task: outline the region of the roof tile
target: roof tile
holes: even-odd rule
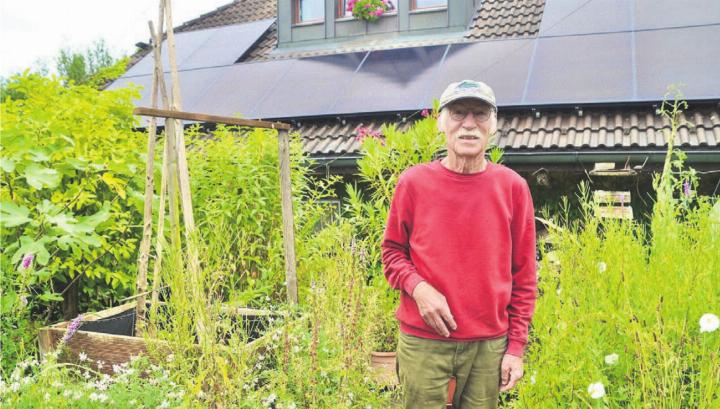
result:
[[[666,146],[665,134],[671,128],[667,119],[654,113],[654,108],[600,108],[586,109],[581,117],[575,110],[561,109],[542,113],[539,117],[533,112],[499,112],[497,145],[506,150],[563,149],[584,148],[642,148]],[[386,118],[347,118],[340,122],[336,118],[330,119],[305,120],[296,129],[303,137],[304,149],[310,154],[318,156],[352,154],[360,154],[360,144],[357,140],[357,128],[361,126],[378,132],[383,124],[393,124],[406,131],[417,118],[411,118],[404,122],[394,117]],[[680,125],[676,142],[681,148],[720,147],[720,107],[706,108],[692,109],[680,116],[685,122]]]

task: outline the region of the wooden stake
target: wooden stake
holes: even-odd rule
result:
[[[156,243],[155,244],[155,261],[153,269],[153,281],[149,317],[155,317],[157,312],[157,306],[159,301],[160,275],[160,271],[162,264],[162,254],[165,241],[164,231],[165,209],[165,197],[167,193],[168,177],[169,165],[168,167],[169,156],[168,133],[166,129],[163,147],[162,158],[161,183],[158,211]],[[169,105],[168,97],[164,79],[164,72],[162,64],[161,53],[162,37],[164,22],[164,5],[160,1],[158,25],[159,25],[157,32],[154,28],[152,21],[149,21],[149,29],[155,45],[154,52],[154,72],[158,82],[163,104],[163,108],[167,109]]]
[[[285,253],[286,281],[288,300],[291,304],[297,304],[298,300],[295,254],[294,227],[290,171],[289,135],[287,130],[278,130],[279,146],[280,176],[281,199],[282,203],[283,235],[283,241]]]
[[[152,234],[152,209],[154,190],[154,161],[157,132],[157,118],[151,117],[149,121],[149,128],[146,163],[146,176],[144,206],[143,233],[139,250],[138,273],[136,280],[136,294],[139,294],[136,307],[135,336],[140,336],[144,330],[146,322],[145,317],[145,294],[147,290],[147,272]],[[153,108],[157,108],[158,104],[158,86],[159,78],[162,74],[160,71],[159,75],[156,65],[152,80],[151,93],[151,104]],[[153,48],[153,52],[156,57],[159,55],[159,44],[155,43]],[[154,35],[152,28],[152,22],[149,22],[150,25],[151,35]]]
[[[185,148],[183,126],[181,120],[165,120],[175,124],[176,146],[175,158],[177,159],[178,178],[180,190],[180,200],[182,208],[186,242],[191,291],[194,298],[199,302],[205,298],[202,289],[204,285],[201,279],[200,263],[194,233],[195,228]],[[176,57],[174,35],[172,19],[172,8],[169,0],[165,0],[165,20],[167,28],[167,42],[170,68],[172,92],[170,102],[171,110],[182,111],[182,106]],[[205,344],[207,340],[205,317],[206,308],[202,308],[196,316],[197,335],[201,345]]]

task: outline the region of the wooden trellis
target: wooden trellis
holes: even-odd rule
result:
[[[195,228],[182,120],[186,120],[273,129],[278,130],[280,166],[280,186],[281,192],[287,295],[290,303],[297,303],[297,285],[290,172],[289,134],[290,125],[283,123],[233,118],[182,111],[170,0],[160,0],[158,29],[154,29],[152,22],[149,23],[153,44],[154,67],[152,80],[150,108],[141,107],[134,110],[134,114],[149,117],[143,233],[138,260],[138,273],[136,285],[136,336],[144,330],[147,289],[147,273],[152,237],[152,203],[154,192],[153,169],[155,148],[157,136],[157,118],[165,118],[165,137],[160,195],[160,206],[158,214],[155,260],[150,308],[155,309],[158,302],[159,277],[164,241],[165,200],[168,202],[170,223],[170,240],[174,248],[181,248],[180,215],[181,211],[187,257],[189,280],[195,291],[200,289],[200,271],[198,251],[194,241]],[[166,38],[170,68],[171,89],[169,94],[165,85],[161,55],[163,24],[167,26]],[[198,316],[198,335],[202,337],[205,324]],[[158,96],[162,101],[163,110],[158,108]]]

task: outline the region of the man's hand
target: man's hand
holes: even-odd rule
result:
[[[457,326],[451,313],[445,297],[429,284],[425,281],[421,281],[414,289],[412,295],[418,307],[421,316],[427,325],[431,327],[438,334],[444,337],[449,337],[451,330],[456,330]]]
[[[501,367],[501,375],[500,392],[504,392],[512,389],[523,376],[523,358],[512,355],[505,354],[502,360]]]

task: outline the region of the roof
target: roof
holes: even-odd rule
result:
[[[441,83],[458,75],[474,75],[490,79],[498,97],[506,102],[499,114],[498,145],[509,151],[632,149],[662,149],[666,144],[663,131],[669,129],[669,123],[654,112],[653,102],[661,99],[668,82],[692,82],[688,98],[699,102],[683,114],[684,123],[679,130],[679,146],[686,149],[720,148],[719,77],[707,74],[717,63],[720,53],[717,42],[697,40],[720,34],[720,2],[698,14],[687,8],[673,12],[673,21],[662,20],[669,0],[662,0],[658,6],[633,11],[631,3],[610,9],[597,2],[572,2],[552,0],[475,0],[479,6],[462,40],[471,44],[453,44],[431,52],[442,56],[444,66],[411,82],[402,65],[424,59],[433,39],[419,39],[415,46],[418,56],[408,48],[403,61],[395,61],[389,76],[381,64],[390,53],[371,52],[350,58],[348,49],[319,50],[280,54],[272,52],[277,41],[277,23],[272,23],[243,56],[242,62],[254,62],[186,72],[184,81],[205,93],[197,95],[200,103],[186,108],[224,115],[241,112],[247,116],[299,121],[297,128],[303,137],[305,150],[317,157],[327,157],[360,154],[360,144],[355,138],[358,125],[377,131],[382,123],[393,123],[404,130],[413,123],[427,96],[439,94]],[[380,90],[338,90],[338,85],[323,85],[320,81],[341,84],[322,73],[293,87],[292,92],[304,96],[308,104],[282,106],[277,101],[288,101],[287,88],[276,84],[298,68],[330,67],[336,70],[340,66],[355,67],[354,58],[363,59],[354,73],[384,79]],[[276,17],[276,2],[269,0],[237,0],[176,27],[176,32],[182,33],[256,21]],[[380,104],[362,113],[354,106],[338,107],[338,101],[367,100],[364,94],[377,95],[376,91],[393,95],[399,91],[407,95],[403,103]],[[394,112],[415,113],[415,117],[402,121]],[[485,56],[468,70],[468,62],[477,61],[478,52]],[[333,104],[317,103],[322,98],[335,99]],[[336,54],[334,59],[327,57],[309,58],[326,53]],[[420,90],[411,86],[438,82]],[[360,75],[359,84],[375,83]],[[317,105],[316,114],[308,111],[313,104]],[[426,71],[436,69],[427,64],[421,67]],[[262,93],[249,86],[269,89]],[[408,103],[411,94],[418,102]],[[702,99],[713,102],[698,105]],[[438,73],[450,76],[437,79]]]
[[[464,36],[467,40],[517,38],[536,36],[539,30],[545,0],[486,0],[480,4]],[[184,23],[175,29],[177,33],[193,31],[229,25],[244,23],[276,17],[276,1],[266,0],[236,0]],[[262,61],[273,59],[305,57],[363,50],[367,50],[367,47],[354,47],[350,45],[339,48],[279,54],[271,54],[277,42],[277,25],[273,24],[258,40],[253,48],[242,58],[241,62]],[[434,41],[430,35],[428,40],[414,40],[402,43],[404,47],[447,43],[447,41]],[[146,50],[136,53],[131,60],[131,66],[150,51]]]
[[[508,0],[485,0],[478,9],[466,34],[466,38],[473,39],[532,37],[538,34],[545,4],[545,0],[522,0],[518,1]]]
[[[573,109],[556,109],[548,111],[531,111],[499,112],[496,144],[508,152],[551,149],[561,151],[580,149],[664,149],[667,145],[666,134],[670,129],[670,123],[666,118],[658,114],[652,106],[630,108],[625,107],[585,109],[581,112]],[[295,128],[302,136],[304,150],[316,157],[351,156],[360,154],[361,143],[357,139],[357,128],[362,127],[378,132],[383,124],[395,125],[400,130],[407,130],[419,117],[416,112],[412,117],[405,120],[396,117],[376,118],[346,118],[341,121],[337,119],[311,120],[296,123]],[[680,115],[677,146],[684,149],[710,148],[715,149],[720,148],[720,108],[716,105],[689,109]]]

